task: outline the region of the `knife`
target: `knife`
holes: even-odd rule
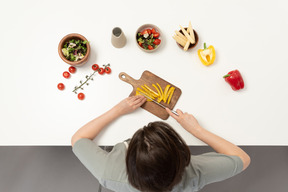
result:
[[[166,107],[153,99],[145,94],[141,92],[139,92],[140,94],[151,100],[156,104],[165,109],[166,109]],[[175,111],[170,109],[172,113],[178,116],[180,115]]]

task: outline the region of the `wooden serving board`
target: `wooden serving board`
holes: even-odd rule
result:
[[[170,109],[173,109],[177,102],[182,92],[181,89],[157,76],[149,71],[144,71],[142,74],[141,78],[138,80],[133,79],[133,78],[124,72],[119,73],[119,78],[123,81],[127,82],[133,86],[133,90],[129,96],[132,96],[136,94],[136,90],[137,88],[142,86],[145,84],[155,91],[156,92],[157,92],[153,86],[151,85],[158,83],[164,91],[165,87],[169,84],[174,87],[175,87],[174,93],[169,104],[169,105],[163,102],[164,101],[159,102]],[[141,107],[146,110],[150,112],[160,118],[164,120],[168,119],[169,115],[164,108],[163,108],[152,102],[145,102]]]

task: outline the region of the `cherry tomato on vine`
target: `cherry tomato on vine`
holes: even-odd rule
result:
[[[65,86],[63,83],[59,83],[57,86],[58,89],[60,90],[64,90]]]
[[[104,71],[105,69],[105,73],[110,74],[111,72],[111,68],[109,67],[105,67]]]
[[[93,64],[92,67],[93,70],[96,71],[100,68],[99,67],[97,64]]]
[[[68,78],[70,77],[70,73],[68,71],[64,71],[66,72],[63,72],[63,77],[67,79]]]
[[[103,68],[99,68],[98,71],[98,73],[102,75],[105,71],[104,70]]]
[[[76,68],[72,66],[70,66],[68,70],[69,70],[70,73],[75,73],[76,72]]]
[[[81,100],[83,100],[85,98],[85,94],[83,93],[79,93],[78,95],[78,99]]]

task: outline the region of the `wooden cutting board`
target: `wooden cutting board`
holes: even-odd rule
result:
[[[119,73],[119,78],[123,81],[127,82],[133,86],[133,90],[129,96],[132,96],[136,94],[136,91],[137,87],[141,87],[145,84],[155,91],[156,92],[157,92],[153,86],[151,85],[158,83],[164,91],[165,87],[169,84],[174,87],[175,87],[174,93],[169,104],[169,105],[163,102],[164,101],[159,102],[170,109],[173,109],[177,102],[182,92],[181,89],[154,74],[149,71],[144,71],[142,74],[141,78],[138,80],[136,80],[124,72]],[[164,108],[163,108],[152,102],[145,102],[141,107],[146,110],[150,112],[160,118],[164,120],[168,119],[169,115]]]

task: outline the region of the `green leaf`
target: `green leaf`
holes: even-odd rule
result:
[[[71,61],[75,61],[76,59],[76,57],[72,54],[70,54],[70,59]]]
[[[68,52],[67,48],[62,48],[62,53],[63,53],[65,57],[69,56],[69,50]]]
[[[69,53],[74,52],[75,48],[68,48]]]
[[[87,43],[86,39],[84,42],[83,40],[83,44],[86,44]]]
[[[153,45],[153,39],[150,39],[146,42],[150,45]]]
[[[144,41],[141,37],[140,39],[139,37],[138,42],[144,43]]]
[[[86,54],[87,50],[87,48],[83,47],[82,48],[84,55]]]

